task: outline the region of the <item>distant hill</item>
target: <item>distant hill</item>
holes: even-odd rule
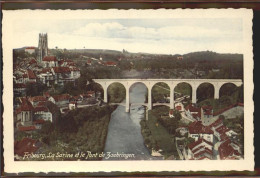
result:
[[[243,60],[243,55],[241,54],[228,54],[218,53],[210,51],[202,51],[200,52],[196,52],[190,53],[183,55],[183,59],[192,60],[202,61],[207,60],[212,60],[210,61],[219,60]]]

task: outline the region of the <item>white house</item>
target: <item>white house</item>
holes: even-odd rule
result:
[[[58,61],[55,56],[45,56],[42,60],[43,66],[47,68],[50,67],[57,67],[58,65]]]
[[[35,53],[35,49],[37,48],[34,47],[27,47],[26,49],[25,47],[25,52],[29,53],[30,54],[31,54]]]
[[[48,121],[52,122],[52,114],[47,107],[42,106],[38,106],[34,108],[34,117],[37,119],[35,120],[39,119],[43,119],[44,121]]]

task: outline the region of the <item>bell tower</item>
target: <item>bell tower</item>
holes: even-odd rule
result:
[[[42,62],[42,59],[46,56],[48,55],[48,40],[47,33],[45,34],[41,34],[40,32],[39,36],[38,51],[38,61],[41,62]]]

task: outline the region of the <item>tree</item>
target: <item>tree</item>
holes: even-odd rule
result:
[[[49,121],[46,121],[42,126],[41,130],[40,131],[41,133],[47,135],[51,133],[54,129],[54,125]]]

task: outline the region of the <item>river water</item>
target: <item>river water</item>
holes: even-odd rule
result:
[[[130,112],[128,113],[125,112],[125,106],[118,106],[116,110],[111,114],[111,118],[108,129],[108,133],[107,137],[104,151],[106,155],[110,154],[111,155],[116,154],[117,156],[106,157],[102,160],[146,160],[159,159],[159,158],[151,156],[147,148],[145,147],[142,134],[141,133],[141,129],[140,122],[144,116],[145,108],[141,106],[136,106],[130,107]],[[143,85],[144,84],[136,83],[130,91],[130,103],[144,103],[147,90]],[[128,158],[124,155],[130,155]]]

